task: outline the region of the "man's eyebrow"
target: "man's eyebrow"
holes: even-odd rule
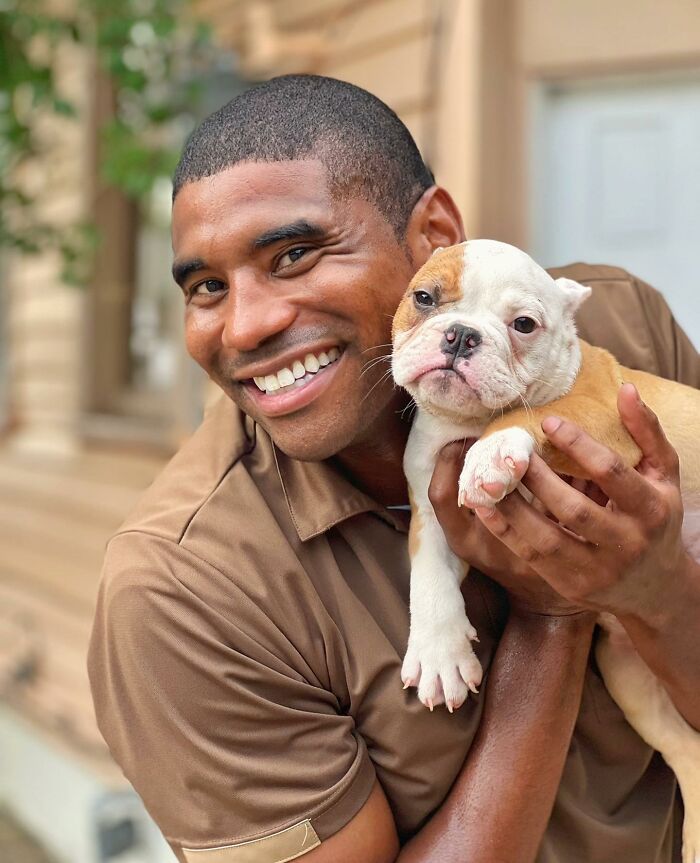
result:
[[[205,262],[202,259],[197,258],[188,260],[174,261],[172,268],[172,276],[175,282],[182,287],[187,277],[193,273],[197,272],[206,268]]]
[[[304,219],[300,219],[292,223],[271,229],[258,236],[253,242],[253,249],[257,250],[281,241],[293,239],[310,238],[316,238],[321,236],[326,233],[325,229],[318,225],[311,223]]]

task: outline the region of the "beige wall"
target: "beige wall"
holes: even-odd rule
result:
[[[687,63],[698,64],[700,60],[700,4],[694,0],[562,0],[514,0],[514,13],[517,21],[516,32],[517,63],[530,74],[551,74],[561,71],[587,70],[594,69],[603,71],[656,68]]]

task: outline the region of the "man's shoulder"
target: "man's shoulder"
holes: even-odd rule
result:
[[[127,588],[140,595],[182,589],[201,597],[209,591],[235,594],[240,587],[251,593],[264,592],[269,568],[297,570],[295,550],[299,542],[285,499],[276,467],[275,453],[268,437],[224,395],[207,412],[201,425],[169,462],[107,545],[101,580],[105,590],[113,592]]]
[[[632,289],[638,281],[635,276],[622,267],[603,264],[592,264],[580,261],[557,267],[551,267],[547,270],[553,278],[566,277],[587,284],[594,282],[609,282],[613,286],[620,286],[627,285]]]
[[[141,497],[118,531],[116,536],[133,532],[141,532],[179,543],[183,540],[189,525],[239,462],[254,449],[255,443],[251,425],[245,415],[223,394],[209,409],[199,427],[176,453]]]
[[[675,377],[670,362],[674,356],[675,340],[672,315],[659,292],[625,269],[617,266],[577,262],[563,267],[551,268],[547,271],[555,278],[568,278],[591,287],[591,296],[577,312],[577,328],[581,337],[592,344],[610,351],[623,366],[639,369],[671,378]]]

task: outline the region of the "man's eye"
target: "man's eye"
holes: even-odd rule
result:
[[[282,269],[295,263],[300,260],[309,249],[307,248],[294,248],[285,253],[279,260],[278,264],[278,268]]]
[[[223,289],[224,285],[220,280],[212,279],[207,279],[194,287],[191,294],[202,295],[210,295]]]

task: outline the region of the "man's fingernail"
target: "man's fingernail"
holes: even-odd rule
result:
[[[475,507],[475,513],[482,519],[487,519],[492,517],[495,513],[495,508],[481,507]]]
[[[555,417],[547,417],[542,423],[542,427],[543,431],[547,434],[551,434],[555,432],[559,429],[562,424],[562,419]]]
[[[639,392],[635,385],[629,382],[627,382],[622,384],[622,388],[626,389],[629,392],[634,394],[635,399],[638,404],[642,404],[642,400]]]

